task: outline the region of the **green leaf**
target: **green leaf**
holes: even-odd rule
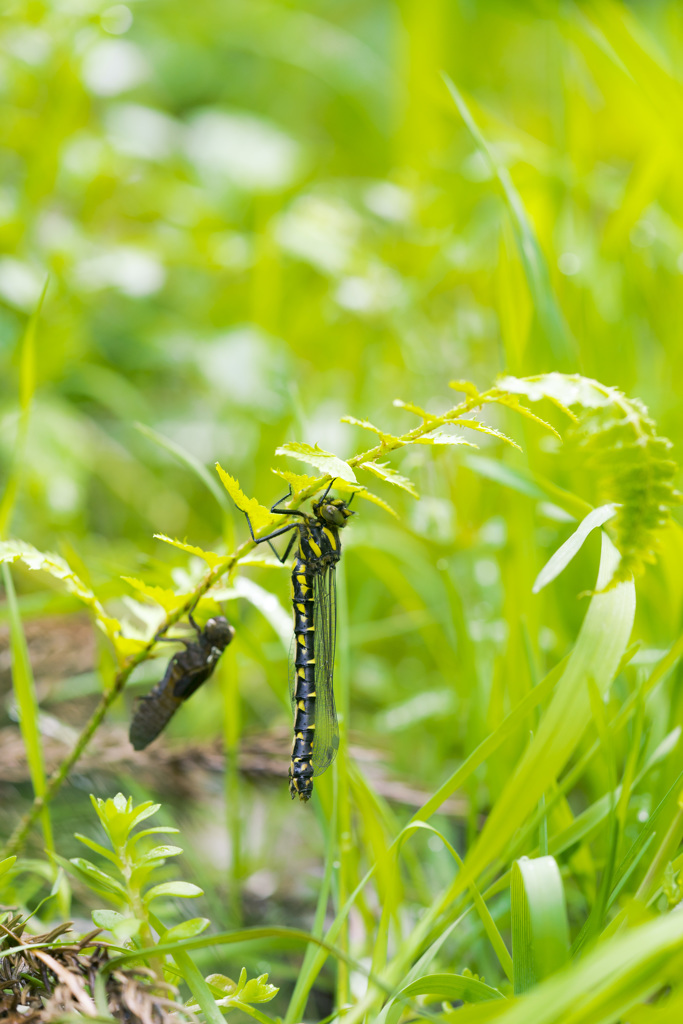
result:
[[[91,911],[91,917],[95,925],[100,928],[112,931],[121,922],[125,920],[125,916],[118,912],[107,909],[100,909]]]
[[[230,507],[225,495],[216,482],[214,478],[203,464],[193,455],[180,445],[159,433],[148,426],[138,422],[134,424],[135,428],[146,437],[170,453],[182,464],[191,470],[210,492],[224,512],[230,512]]]
[[[189,898],[193,898],[203,895],[203,890],[191,883],[179,880],[162,883],[154,886],[145,893],[143,899],[146,904],[159,897],[165,896]]]
[[[76,575],[65,560],[58,555],[39,551],[31,545],[20,540],[0,541],[0,563],[12,564],[16,561],[21,561],[30,571],[43,571],[59,581],[67,591],[91,609],[95,615],[97,624],[113,642],[120,630],[120,624],[116,619],[109,617],[91,589],[84,584]]]
[[[473,400],[479,398],[479,392],[476,386],[472,382],[464,380],[455,380],[449,382],[448,386],[457,392],[465,394],[468,400]]]
[[[3,564],[2,576],[9,612],[12,685],[19,712],[19,722],[35,797],[44,798],[47,786],[39,724],[39,709],[32,668],[11,572],[8,564]],[[45,845],[49,852],[53,852],[54,846],[49,806],[45,805],[40,815]]]
[[[511,877],[511,921],[515,994],[521,994],[558,970],[568,961],[570,944],[568,923],[563,883],[557,863],[551,855],[534,859],[522,858],[513,865]]]
[[[420,996],[428,996],[432,999],[424,1001],[441,1000],[451,1002],[461,1001],[468,1003],[475,1003],[504,998],[501,992],[479,980],[464,974],[434,974],[421,977],[402,988],[393,999],[386,1017],[386,1024],[397,1024],[405,1008],[403,999],[413,999]]]
[[[466,446],[478,448],[476,444],[467,440],[461,436],[439,432],[430,436],[425,435],[413,439],[411,443],[416,444],[439,445],[453,445]]]
[[[319,478],[313,477],[303,474],[296,474],[290,471],[272,467],[271,472],[283,479],[291,486],[293,494],[319,486],[320,482]]]
[[[671,441],[658,435],[656,425],[641,401],[629,398],[617,389],[582,376],[553,373],[526,378],[507,377],[499,378],[498,387],[524,395],[533,401],[548,398],[571,413],[570,406],[579,408],[580,412],[566,438],[575,449],[576,461],[583,467],[595,495],[594,504],[615,504],[619,509],[609,528],[623,557],[609,585],[642,573],[646,564],[654,561],[662,528],[670,522],[673,508],[679,504],[681,497],[674,485],[678,469],[670,455]]]
[[[19,487],[20,480],[25,466],[24,455],[29,424],[30,410],[36,384],[36,338],[38,322],[50,279],[46,278],[42,292],[35,309],[30,316],[20,343],[19,398],[20,417],[18,433],[12,456],[11,466],[0,503],[0,538],[4,537],[8,530]]]
[[[405,402],[400,399],[394,399],[392,403],[394,407],[400,408],[412,413],[422,418],[425,423],[438,418],[435,415],[430,413],[413,403]]]
[[[454,885],[454,891],[461,891],[500,855],[520,825],[535,809],[544,793],[551,787],[574,752],[590,721],[591,711],[586,679],[591,675],[600,693],[606,693],[628,645],[635,611],[635,589],[632,579],[592,597],[575,646],[569,657],[552,699],[527,750],[506,782],[480,834],[467,856],[463,870]],[[596,587],[599,592],[611,577],[618,560],[618,553],[607,536],[603,533],[601,563]]]
[[[399,440],[395,436],[380,429],[367,420],[362,420],[352,416],[345,416],[341,418],[340,422],[360,427],[376,434],[384,441],[389,442]]]
[[[0,861],[0,877],[8,872],[12,867],[17,860],[16,856],[10,856]]]
[[[533,585],[532,592],[537,593],[560,574],[572,560],[580,550],[587,538],[593,530],[602,526],[617,513],[618,506],[610,503],[593,510],[584,518],[576,529],[571,535],[554,553],[539,573]]]
[[[154,534],[155,539],[158,539],[188,553],[196,556],[202,559],[212,568],[224,561],[224,556],[219,555],[215,552],[207,551],[196,546],[170,538],[163,534]]]
[[[576,374],[565,374],[557,372],[521,378],[505,375],[497,378],[496,385],[500,390],[526,396],[532,401],[538,401],[546,398],[552,400],[561,408],[566,409],[571,417],[575,419],[571,411],[572,406],[578,405],[586,409],[603,407],[609,405],[619,393],[618,389],[606,386],[593,379]]]
[[[93,840],[79,833],[75,833],[73,837],[89,848],[113,863],[117,863],[115,854],[110,850]]]
[[[419,498],[416,488],[410,479],[401,475],[388,465],[373,462],[361,463],[360,468],[366,470],[388,483],[390,483],[406,491],[414,497]]]
[[[160,936],[160,942],[167,943],[178,940],[194,937],[204,932],[211,923],[209,919],[203,918],[194,918],[182,922],[170,928]]]
[[[346,481],[337,481],[335,485],[335,491],[342,494],[348,494],[353,496],[357,496],[374,504],[398,518],[398,516],[394,509],[390,506],[384,500],[360,485],[347,483]]]
[[[130,837],[130,842],[136,842],[140,839],[146,836],[160,834],[177,834],[181,831],[178,828],[170,826],[156,826],[136,833]]]
[[[106,895],[110,898],[116,898],[125,901],[126,897],[125,890],[117,881],[88,861],[82,858],[73,858],[67,860],[56,854],[52,855],[69,874],[79,877],[87,885],[100,894]]]
[[[521,447],[512,439],[500,431],[479,421],[461,418],[449,419],[449,423],[466,428],[487,434],[521,451]]]
[[[549,341],[555,357],[573,363],[576,358],[576,346],[553,292],[549,271],[530,218],[508,169],[489,146],[478,126],[463,96],[449,77],[444,74],[444,80],[449,92],[485,163],[498,182],[511,220],[519,254],[542,329]],[[456,389],[460,390],[459,382],[454,382]]]
[[[312,446],[302,442],[293,442],[282,445],[276,449],[275,455],[286,455],[312,465],[322,473],[334,479],[339,478],[351,482],[355,482],[356,478],[352,468],[347,463],[333,454],[321,449],[318,445]]]
[[[255,534],[267,526],[271,526],[276,519],[267,508],[263,506],[255,499],[249,498],[243,493],[237,480],[224,471],[220,464],[216,462],[216,468],[222,482],[238,510],[248,514]]]
[[[120,577],[138,592],[162,607],[166,612],[172,612],[181,607],[190,595],[177,595],[172,590],[148,584],[133,577],[127,576]]]

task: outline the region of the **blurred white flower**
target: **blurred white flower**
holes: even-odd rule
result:
[[[377,182],[366,189],[364,196],[364,202],[369,210],[385,220],[396,222],[404,222],[409,220],[413,211],[413,199],[408,191],[390,182]]]
[[[155,255],[132,246],[119,246],[82,260],[74,269],[74,276],[76,287],[84,291],[95,291],[108,287],[114,287],[130,297],[138,298],[153,294],[161,289],[165,281],[165,269]]]
[[[43,288],[46,276],[45,272],[41,272],[29,264],[13,257],[0,258],[0,296],[9,304],[25,312],[32,312],[35,308]]]
[[[114,104],[106,111],[106,126],[108,137],[112,144],[120,153],[149,160],[164,160],[169,156],[177,142],[179,125],[173,118],[155,109],[142,105],[130,103]]]
[[[300,197],[281,216],[277,230],[277,237],[281,247],[328,274],[339,275],[351,264],[361,229],[361,220],[352,208],[341,201],[309,195]]]
[[[82,68],[82,76],[85,84],[92,93],[99,96],[114,96],[134,88],[147,79],[150,73],[150,68],[141,50],[132,43],[122,40],[102,40],[88,50],[84,58]]]
[[[202,172],[218,176],[247,191],[264,192],[278,191],[289,186],[299,173],[301,162],[301,152],[298,143],[275,126],[264,120],[248,114],[206,111],[196,116],[186,128],[185,149],[188,158]]]

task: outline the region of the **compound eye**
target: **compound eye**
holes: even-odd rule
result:
[[[339,508],[331,504],[326,504],[323,509],[323,517],[329,522],[337,526],[344,525],[345,519]]]

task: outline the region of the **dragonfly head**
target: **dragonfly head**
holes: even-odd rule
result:
[[[329,499],[325,498],[313,503],[312,507],[314,513],[317,518],[325,523],[340,528],[345,526],[349,517],[355,514],[342,499]]]
[[[234,636],[234,628],[224,616],[216,616],[207,620],[204,629],[204,633],[207,639],[213,644],[221,648],[225,648],[230,643]]]

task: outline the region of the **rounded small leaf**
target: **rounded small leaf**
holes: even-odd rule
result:
[[[203,933],[210,924],[210,920],[205,918],[194,918],[182,922],[168,929],[159,940],[165,944],[173,941],[192,938]]]
[[[169,882],[162,883],[153,887],[144,894],[144,902],[148,903],[152,900],[159,897],[166,896],[192,898],[203,895],[203,890],[191,883],[178,880]]]

